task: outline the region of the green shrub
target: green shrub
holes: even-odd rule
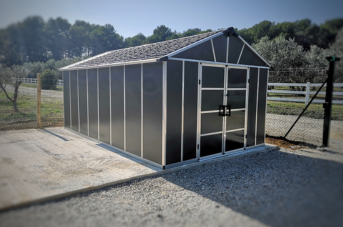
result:
[[[58,81],[58,77],[56,75],[55,71],[48,69],[45,69],[41,75],[41,83],[42,89],[46,89],[55,90]]]

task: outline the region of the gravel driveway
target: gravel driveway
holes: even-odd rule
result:
[[[128,226],[258,226],[340,226],[343,222],[343,153],[322,153],[313,150],[303,151],[293,151],[283,150],[262,153],[230,160],[219,160],[191,168],[173,172],[160,176],[138,180],[92,192],[81,194],[61,200],[10,211],[0,214],[0,226]]]

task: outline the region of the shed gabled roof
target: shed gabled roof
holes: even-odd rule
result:
[[[176,54],[190,47],[201,43],[206,40],[210,39],[219,35],[227,32],[234,33],[238,36],[238,34],[231,28],[227,29],[224,29],[181,38],[159,42],[155,43],[132,47],[120,49],[115,50],[103,53],[79,62],[60,68],[60,70],[66,70],[88,68],[116,65],[122,63],[136,62],[139,63],[143,61],[147,61],[153,60],[157,61],[167,56]],[[258,56],[260,58],[269,65],[262,57],[255,52]],[[244,40],[240,37],[241,40],[247,44]]]

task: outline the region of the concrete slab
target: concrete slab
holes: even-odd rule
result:
[[[167,170],[162,170],[141,160],[133,158],[101,144],[60,127],[61,128],[33,129],[14,131],[4,131],[0,132],[0,211],[44,201],[60,198],[78,193],[97,189],[135,179],[159,174],[163,174],[180,169],[193,167],[197,165],[201,165],[205,162],[215,162],[220,160],[233,158],[244,155],[274,150],[278,147],[271,145],[253,147],[247,150],[238,151],[209,160],[205,160],[191,164],[182,166]]]
[[[140,160],[134,159],[124,154],[118,153],[84,137],[78,135],[63,128],[49,128],[40,130],[34,129],[0,132],[0,210],[37,201],[43,201],[47,198],[53,198],[62,194],[67,195],[71,192],[81,191],[84,189],[91,189],[97,186],[113,182],[119,182],[126,179],[131,179],[135,177],[157,172],[161,170]]]

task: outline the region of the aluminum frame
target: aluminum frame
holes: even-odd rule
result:
[[[89,123],[89,93],[88,89],[89,90],[88,75],[88,69],[86,69],[86,77],[87,93],[87,132],[89,137],[89,128],[90,130]]]
[[[110,104],[109,102],[110,112],[110,144],[112,147],[112,98],[111,100],[112,96],[111,81],[111,67],[109,67],[109,100]]]
[[[217,62],[215,52],[213,41],[213,39],[211,39],[212,53],[213,51],[214,62]]]
[[[125,65],[123,67],[123,85],[124,101],[124,150],[126,150],[126,81],[125,83],[126,78]]]
[[[72,127],[72,115],[71,100],[71,82],[70,73],[70,69],[69,72],[69,100],[70,98],[69,102],[70,100],[69,106],[70,104],[70,117],[69,115],[70,119],[70,130]]]
[[[80,105],[80,101],[79,98],[80,100],[79,89],[79,70],[77,70],[77,91],[78,107],[78,131],[80,134],[80,107],[79,103]]]
[[[241,58],[245,45],[245,43],[243,43],[243,45],[238,59],[237,64],[239,64]]]
[[[62,73],[63,87],[63,126],[65,129],[65,104],[64,100],[65,98],[65,94],[64,89],[65,91],[65,85],[64,81],[65,79],[63,71]]]
[[[97,111],[98,117],[98,142],[100,142],[100,116],[99,112],[100,114],[99,97],[99,70],[97,67],[97,107],[98,113]]]
[[[143,151],[144,153],[143,146],[143,124],[144,126],[143,121],[143,64],[141,64],[141,157],[143,157]]]
[[[198,106],[197,110],[198,112],[197,117],[198,115],[197,130],[197,157],[200,161],[204,157],[200,157],[201,151],[200,149],[201,137],[206,136],[218,134],[222,133],[222,154],[233,152],[231,151],[226,151],[226,133],[229,132],[241,131],[244,130],[244,145],[242,149],[246,149],[246,141],[248,110],[249,83],[250,73],[250,67],[239,67],[239,69],[246,70],[246,88],[228,88],[228,82],[229,72],[230,68],[237,68],[235,67],[231,67],[222,64],[214,66],[213,64],[206,64],[198,63],[198,78],[199,82],[198,91],[198,103],[197,101]],[[231,130],[226,130],[226,126],[227,116],[223,117],[222,127],[222,131],[201,134],[201,114],[214,113],[219,112],[219,110],[201,111],[201,107],[202,93],[203,90],[223,90],[223,105],[227,104],[227,97],[226,95],[228,91],[233,90],[242,90],[246,91],[245,94],[245,108],[234,109],[230,111],[245,111],[244,115],[244,128],[235,129]],[[219,67],[224,68],[224,88],[202,88],[202,66],[215,67]]]
[[[207,64],[208,65],[214,65],[214,67],[221,67],[218,65],[226,65],[231,68],[244,69],[250,67],[261,68],[266,69],[270,69],[270,67],[261,66],[247,65],[238,64],[228,63],[215,62],[199,60],[188,59],[180,58],[174,58],[170,57],[168,60],[182,61],[191,62],[195,62],[202,63],[203,65]]]

